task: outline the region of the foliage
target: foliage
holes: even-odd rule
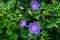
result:
[[[31,39],[36,40],[60,40],[60,0],[37,0],[40,4],[40,6],[38,10],[32,10],[31,6],[30,8],[30,2],[33,0],[0,0],[0,40],[33,40]],[[37,34],[36,35],[29,32],[28,27],[29,23],[34,22],[34,21],[38,22],[41,26],[40,32]],[[22,19],[26,19],[27,20],[27,24],[26,27],[22,28],[20,26],[20,20]],[[54,31],[52,32],[51,33],[50,28],[54,28]]]

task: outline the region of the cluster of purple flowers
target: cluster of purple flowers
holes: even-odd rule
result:
[[[34,23],[30,23],[28,27],[28,28],[30,32],[31,33],[38,34],[40,31],[40,25],[36,22],[32,22]],[[21,29],[22,28],[26,26],[26,20],[24,19],[22,19],[20,25]]]
[[[38,34],[40,32],[40,28],[41,28],[39,23],[37,22],[33,22],[29,24],[28,28],[30,32],[31,33]],[[35,0],[31,2],[30,5],[33,10],[38,10],[40,5],[39,2],[38,2]],[[20,21],[20,27],[22,28],[26,26],[27,24],[26,25],[27,20],[23,19]],[[51,27],[50,31],[53,32],[54,31]]]
[[[36,22],[32,22],[34,23],[30,23],[28,27],[29,31],[30,31],[30,33],[38,34],[40,31],[40,25]],[[39,2],[38,2],[35,0],[31,2],[30,5],[33,10],[38,10],[40,5]],[[26,24],[27,20],[23,19],[20,21],[20,27],[22,28],[26,26]]]

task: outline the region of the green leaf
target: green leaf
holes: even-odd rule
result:
[[[0,30],[0,34],[2,34],[3,30],[1,28]]]
[[[3,40],[1,37],[0,40]]]
[[[0,20],[0,28],[3,28],[4,27],[4,23]]]
[[[40,40],[45,40],[43,36],[42,35]]]
[[[48,36],[49,35],[47,31],[45,30],[43,30],[42,33],[43,36]]]
[[[6,32],[7,36],[8,35],[14,34],[13,33],[11,29],[7,29]]]
[[[11,27],[11,21],[9,19],[5,18],[3,19],[4,27],[5,25],[8,29],[10,25]]]
[[[55,13],[56,18],[58,15],[60,18],[60,10],[56,10]]]
[[[24,30],[24,29],[19,32],[21,32],[20,35],[22,38],[28,38],[28,33],[29,33],[27,29]]]
[[[16,0],[9,0],[6,5],[6,9],[8,10],[14,7]]]
[[[17,40],[18,36],[18,35],[19,34],[16,33],[12,34],[10,37],[9,35],[9,40]]]
[[[40,10],[45,9],[46,5],[44,2],[41,2]]]
[[[54,5],[56,5],[58,2],[55,0],[51,0]]]

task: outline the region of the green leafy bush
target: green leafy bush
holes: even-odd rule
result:
[[[60,40],[60,0],[0,0],[0,40]],[[29,24],[33,22],[35,22],[36,21],[40,26],[40,32],[37,34],[31,33],[29,30]],[[39,4],[40,5],[38,9],[37,10],[33,10],[30,4],[32,1],[37,1]],[[21,28],[20,23],[22,22],[20,22],[22,19],[26,19],[27,20],[26,25],[25,27]],[[34,8],[36,6],[35,4]]]

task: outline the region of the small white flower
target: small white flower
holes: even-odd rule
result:
[[[19,14],[20,17],[23,15]]]

